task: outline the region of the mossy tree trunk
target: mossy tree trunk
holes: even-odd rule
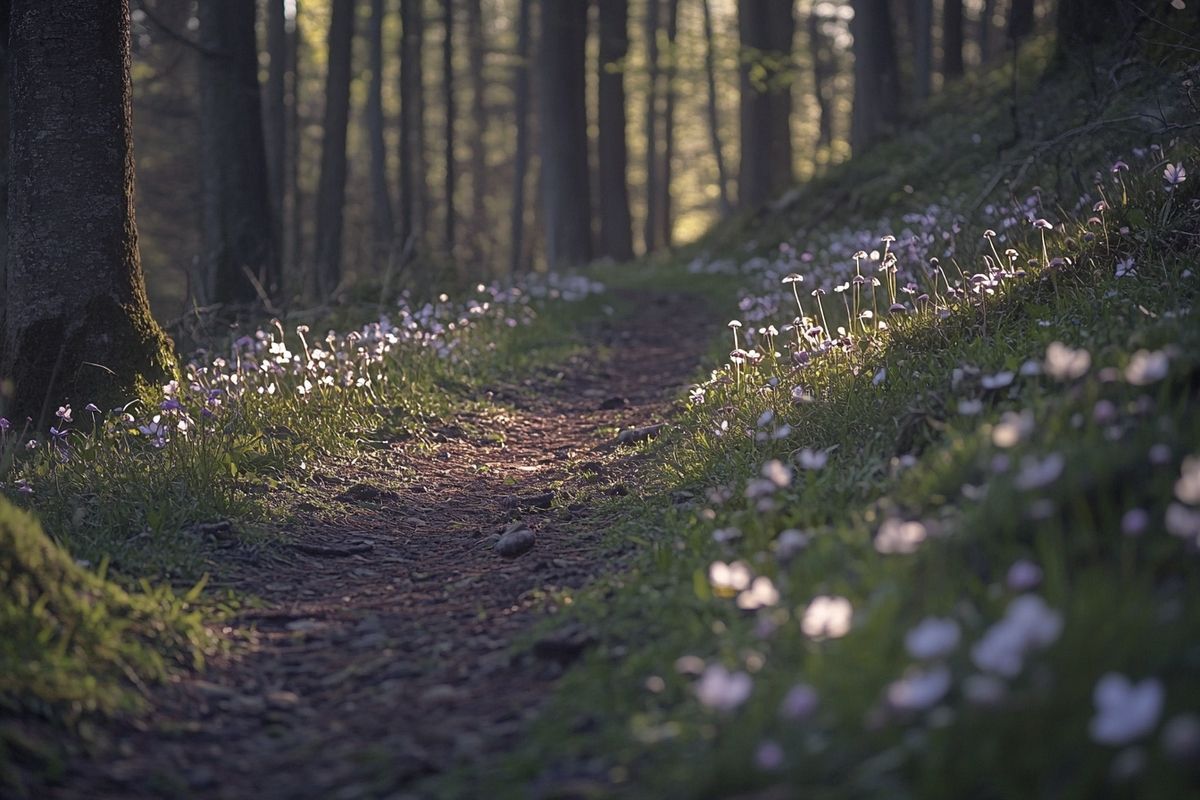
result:
[[[9,254],[6,290],[6,338],[0,373],[11,376],[15,388],[12,410],[17,416],[43,417],[47,409],[60,402],[114,404],[131,399],[140,381],[164,381],[174,370],[171,344],[150,313],[140,264],[134,209],[134,165],[132,153],[129,0],[11,0]]]

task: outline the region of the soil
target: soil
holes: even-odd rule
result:
[[[639,458],[618,430],[653,436],[701,362],[703,338],[679,334],[700,321],[694,302],[673,294],[636,296],[633,315],[601,324],[590,349],[517,385],[492,386],[493,411],[464,413],[435,432],[430,443],[385,442],[355,458],[321,465],[323,477],[304,498],[278,545],[225,559],[216,579],[262,601],[240,612],[221,632],[231,643],[230,654],[153,692],[150,716],[113,734],[116,743],[106,757],[71,765],[64,781],[47,795],[54,798],[315,798],[345,800],[426,796],[423,781],[447,770],[467,768],[511,748],[547,698],[557,676],[591,644],[591,632],[570,626],[533,630],[570,593],[621,562],[611,542],[604,543],[608,519],[593,504],[609,495],[638,491]],[[486,775],[474,775],[471,783],[486,788]]]

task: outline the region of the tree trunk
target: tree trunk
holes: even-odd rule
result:
[[[1059,0],[1056,20],[1057,42],[1057,60],[1070,59],[1077,49],[1089,52],[1094,46],[1116,41],[1119,37],[1127,35],[1141,21],[1146,0]]]
[[[991,61],[994,55],[993,38],[994,29],[993,20],[996,8],[996,0],[984,0],[979,23],[979,30],[978,37],[981,63],[986,65]]]
[[[912,22],[914,69],[914,100],[919,103],[924,103],[930,97],[932,84],[932,36],[933,4],[932,0],[914,0],[912,7]]]
[[[445,208],[444,249],[446,254],[453,259],[455,244],[455,193],[457,177],[454,134],[456,115],[453,58],[453,31],[454,27],[453,0],[442,0],[444,33],[442,55],[444,126],[445,194]]]
[[[963,0],[943,0],[943,31],[942,40],[943,52],[942,73],[944,78],[948,80],[962,76],[964,72],[963,55],[964,33]]]
[[[833,112],[828,92],[833,80],[828,64],[825,59],[825,38],[821,31],[821,21],[814,10],[810,10],[807,20],[807,26],[813,69],[814,96],[818,107],[818,145],[827,147],[833,144]]]
[[[399,135],[400,201],[400,233],[404,250],[410,254],[419,248],[424,238],[427,202],[424,115],[423,47],[424,31],[423,0],[401,0],[401,20],[402,24],[400,93],[401,103],[401,118]]]
[[[9,99],[8,95],[9,63],[9,40],[10,0],[0,0],[0,290],[5,290],[7,282],[8,236],[7,220],[9,165],[8,153],[9,141]],[[6,306],[4,300],[0,297],[0,360],[5,353]],[[0,385],[0,407],[4,400],[4,388]]]
[[[546,236],[546,257],[550,269],[555,270],[585,263],[591,259],[591,221],[587,135],[585,58],[587,35],[587,4],[583,2],[562,2],[550,0],[541,7],[542,26],[541,77],[543,123],[541,127],[543,196]]]
[[[478,265],[491,264],[491,226],[488,220],[487,202],[488,196],[487,133],[488,122],[485,73],[486,38],[481,0],[467,0],[469,60],[472,98],[471,110],[473,134],[472,149],[472,218],[470,228],[471,247],[473,262]]]
[[[643,229],[644,253],[650,253],[657,249],[658,241],[658,157],[658,99],[659,53],[657,40],[661,14],[659,0],[646,0],[645,34],[648,80],[645,115],[645,217]]]
[[[628,33],[628,0],[598,0],[599,47],[598,88],[598,139],[597,146],[600,214],[599,253],[620,262],[633,258],[632,229],[627,176],[626,107],[624,77],[629,46]]]
[[[715,71],[716,58],[713,20],[709,0],[701,0],[702,4],[705,45],[705,68],[707,87],[707,108],[710,136],[717,170],[720,213],[722,217],[728,216],[732,209],[728,191],[728,181],[720,132],[718,98]]]
[[[280,282],[279,256],[273,237],[274,225],[270,201],[259,82],[254,4],[228,1],[199,3],[200,44],[203,49],[200,65],[201,126],[203,163],[205,300],[220,303],[249,303],[277,296]]]
[[[679,0],[668,0],[667,25],[668,58],[664,76],[665,82],[665,100],[663,134],[662,176],[660,186],[662,200],[660,217],[661,225],[660,240],[663,246],[670,248],[673,242],[672,201],[671,193],[674,150],[675,107],[677,98],[676,83],[678,71],[678,55],[676,47],[676,41],[678,29],[678,12]]]
[[[129,10],[127,0],[55,0],[12,0],[9,60],[10,139],[9,258],[4,301],[7,307],[5,345],[0,372],[12,379],[14,391],[10,412],[17,419],[27,415],[40,421],[52,404],[67,402],[111,407],[131,399],[139,385],[162,382],[175,370],[170,341],[156,324],[149,309],[139,257],[134,209],[134,165],[132,147]]]
[[[851,136],[851,147],[856,153],[865,148],[887,133],[899,120],[901,105],[899,75],[888,0],[855,0],[851,27],[854,43],[854,66],[855,88]]]
[[[510,227],[510,243],[511,247],[509,267],[510,275],[514,275],[521,271],[524,264],[524,243],[526,203],[525,198],[529,156],[530,71],[531,53],[531,0],[519,0],[517,27],[517,48],[514,72],[515,127],[514,180]]]
[[[740,108],[741,160],[739,178],[739,204],[745,208],[756,208],[793,183],[791,135],[790,131],[792,70],[791,55],[795,24],[791,0],[745,0],[738,5],[739,36],[741,49],[740,66]]]
[[[328,66],[322,148],[317,198],[317,214],[315,264],[318,297],[326,300],[332,298],[342,279],[341,258],[347,164],[346,158],[347,130],[350,108],[350,94],[354,16],[354,0],[332,0],[331,22],[328,37]]]
[[[300,178],[300,168],[304,151],[300,110],[301,104],[301,44],[303,40],[301,28],[301,0],[296,0],[295,11],[289,44],[291,83],[289,116],[290,120],[288,144],[289,153],[288,166],[288,186],[290,198],[290,239],[291,243],[290,258],[285,262],[295,276],[291,282],[290,292],[302,294],[307,288],[303,278],[307,276],[304,223],[306,219],[306,196]]]
[[[286,249],[284,226],[286,208],[287,162],[287,76],[289,68],[288,43],[284,0],[266,0],[267,29],[267,46],[269,66],[265,89],[264,126],[266,141],[268,192],[272,217],[272,232],[277,251],[281,256]]]
[[[1034,25],[1034,0],[1011,0],[1008,19],[1007,36],[1010,46],[1024,40],[1033,33]]]
[[[390,256],[395,231],[391,197],[388,182],[388,172],[383,99],[384,58],[383,51],[383,31],[386,11],[384,0],[371,0],[371,23],[369,31],[369,55],[371,75],[367,99],[367,129],[370,157],[370,181],[372,200],[372,219],[373,252],[376,270],[385,267]]]

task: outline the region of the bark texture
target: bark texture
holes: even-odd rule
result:
[[[264,140],[258,69],[254,5],[236,0],[208,0],[198,5],[201,47],[200,82],[203,177],[203,258],[206,301],[222,303],[252,303],[260,299],[260,290],[269,298],[277,294],[280,282],[279,256],[275,245],[273,217],[268,192],[267,157]]]
[[[740,107],[741,161],[739,175],[739,204],[745,208],[757,208],[793,183],[793,162],[790,127],[792,104],[792,47],[795,25],[791,0],[745,0],[738,5],[739,36],[741,48],[740,67]]]
[[[626,104],[624,84],[625,62],[629,49],[627,0],[597,0],[599,30],[597,178],[600,209],[599,254],[621,262],[633,258],[632,229],[627,177]]]
[[[559,2],[552,0],[541,5],[542,33],[541,69],[542,131],[542,188],[547,260],[550,269],[560,269],[588,262],[592,255],[587,126],[585,101],[586,93],[585,61],[588,5],[584,2]]]
[[[354,0],[333,0],[328,42],[328,67],[320,175],[318,186],[315,267],[318,296],[323,299],[331,298],[342,279],[342,243],[347,162],[346,157],[347,131],[350,108],[350,93],[354,15]]]
[[[43,418],[47,409],[62,402],[111,406],[130,400],[139,383],[164,381],[174,369],[170,342],[150,315],[139,258],[134,210],[134,172],[132,151],[129,16],[128,0],[55,0],[12,0],[10,64],[11,162],[8,219],[10,252],[4,301],[7,307],[5,347],[0,372],[11,377],[15,389],[10,410],[15,417]]]
[[[892,130],[899,119],[901,107],[901,93],[893,29],[888,0],[855,0],[853,7],[855,12],[851,27],[854,41],[854,66],[855,88],[851,135],[851,145],[855,153],[865,148]]]

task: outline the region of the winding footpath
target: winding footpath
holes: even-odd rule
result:
[[[700,364],[705,337],[681,335],[703,323],[693,301],[677,295],[637,295],[632,316],[600,323],[591,349],[516,386],[492,386],[495,411],[466,413],[435,433],[432,447],[386,441],[350,460],[322,464],[323,479],[301,498],[280,498],[297,520],[283,526],[282,544],[263,548],[228,541],[216,581],[263,602],[240,612],[223,631],[231,649],[200,674],[185,676],[154,693],[152,714],[115,733],[114,753],[72,767],[50,797],[66,799],[196,797],[226,799],[320,798],[326,800],[422,797],[421,780],[507,751],[518,739],[564,668],[590,644],[586,632],[562,628],[537,641],[531,651],[512,646],[546,615],[555,592],[571,592],[612,566],[612,549],[600,546],[607,522],[587,499],[637,490],[638,459],[617,443],[613,431],[642,428],[663,421]],[[506,559],[497,552],[498,537],[508,532],[501,549],[521,554]]]

